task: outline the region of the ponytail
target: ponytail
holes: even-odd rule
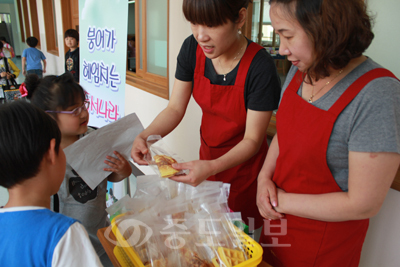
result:
[[[30,99],[31,103],[43,110],[64,110],[73,105],[78,101],[86,99],[85,91],[79,84],[75,82],[73,76],[69,71],[59,76],[49,75],[41,79],[39,79],[37,75],[34,74],[26,76],[25,85],[28,91],[28,99]],[[56,118],[56,113],[50,113],[50,115]]]
[[[27,98],[30,100],[34,92],[38,87],[40,83],[41,79],[35,74],[30,74],[28,75],[27,75],[24,84],[25,82],[25,86],[28,92]]]

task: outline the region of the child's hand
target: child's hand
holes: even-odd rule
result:
[[[104,161],[108,166],[109,164],[110,168],[104,168],[104,171],[107,171],[112,172],[118,175],[120,179],[117,180],[121,180],[127,177],[131,174],[132,170],[132,169],[129,163],[121,154],[114,150],[114,154],[118,157],[117,158],[109,156],[105,157],[108,159]]]
[[[7,74],[7,79],[11,79],[16,77],[13,76],[15,75],[9,72]]]

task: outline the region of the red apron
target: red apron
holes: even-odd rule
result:
[[[193,96],[201,108],[203,113],[201,127],[201,137],[200,160],[210,160],[218,158],[226,153],[239,143],[244,137],[247,113],[244,101],[244,90],[247,73],[250,65],[255,55],[262,47],[252,42],[246,50],[241,60],[235,82],[235,85],[227,86],[217,85],[211,84],[209,79],[204,76],[206,58],[200,46],[197,47],[196,58],[196,65],[194,77]],[[247,161],[237,166],[217,174],[208,178],[208,180],[215,181],[221,181],[231,184],[230,195],[229,194],[228,205],[233,211],[240,212],[246,224],[252,229],[251,219],[249,224],[248,217],[255,219],[255,228],[261,227],[263,223],[263,219],[259,213],[256,203],[257,181],[258,174],[262,167],[268,148],[266,136],[257,154]]]
[[[339,114],[370,81],[376,78],[387,76],[395,77],[390,72],[384,69],[374,69],[357,79],[327,111],[318,108],[308,103],[297,94],[298,89],[302,81],[300,71],[296,73],[284,94],[277,115],[277,128],[279,147],[279,154],[273,179],[277,186],[290,193],[311,194],[321,194],[342,191],[336,183],[327,163],[326,156],[330,136],[335,122]],[[264,245],[264,260],[276,267],[285,266],[290,267],[321,266],[325,267],[334,266],[358,266],[362,247],[368,227],[369,219],[339,222],[324,222],[290,215],[286,215],[287,223],[287,235],[275,234],[263,235],[259,242]],[[274,229],[283,222],[278,220],[271,222],[270,232],[274,233]],[[274,243],[279,245],[269,246]]]

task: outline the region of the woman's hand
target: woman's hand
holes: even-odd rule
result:
[[[189,170],[189,174],[185,175],[181,175],[170,177],[170,179],[175,181],[184,183],[193,186],[197,186],[209,177],[213,175],[213,169],[214,169],[212,161],[206,160],[197,160],[184,163],[177,163],[172,165],[173,168],[181,170]]]
[[[104,168],[104,171],[107,171],[115,173],[118,177],[113,177],[112,181],[121,180],[127,177],[131,174],[132,170],[131,166],[127,160],[119,153],[115,150],[114,153],[117,157],[117,158],[109,156],[105,157],[108,159],[103,162],[110,166],[110,168]]]
[[[132,147],[131,152],[131,156],[134,161],[135,162],[141,165],[148,165],[148,163],[145,159],[145,158],[149,151],[146,144],[146,140],[140,136],[137,136],[134,141]]]
[[[278,197],[277,199],[278,190],[280,194],[285,192],[281,189],[277,189],[275,183],[270,179],[263,179],[263,181],[258,183],[257,194],[257,204],[260,214],[265,218],[271,220],[279,219],[284,217],[284,215],[276,211],[274,207],[278,207]]]
[[[1,72],[0,75],[2,78],[6,77],[7,76],[7,72]]]

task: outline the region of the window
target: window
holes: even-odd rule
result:
[[[245,24],[242,31],[244,35],[248,38],[261,45],[270,53],[275,62],[278,72],[280,75],[282,84],[283,84],[287,73],[291,65],[291,63],[287,60],[286,56],[279,55],[280,38],[275,32],[271,24],[271,21],[269,15],[270,6],[267,0],[254,0],[248,6],[246,23]]]
[[[23,22],[22,9],[20,0],[15,1],[17,2],[18,14],[20,27],[21,37],[22,42],[25,42],[25,36],[24,32],[25,32],[23,29]]]
[[[23,0],[22,2],[23,6],[23,15],[24,19],[25,33],[25,37],[27,38],[31,36],[30,25],[28,11],[27,0]]]
[[[31,20],[33,35],[35,37],[38,39],[38,47],[39,49],[41,44],[40,41],[40,36],[38,20],[38,16],[37,9],[36,0],[29,0],[30,10]]]
[[[12,24],[11,23],[11,18],[9,13],[0,13],[0,23]]]
[[[52,54],[58,56],[59,54],[57,40],[57,32],[55,20],[54,4],[54,0],[43,0],[43,8],[45,27],[46,37],[47,51]]]
[[[251,39],[261,45],[265,47],[275,47],[279,46],[279,36],[275,34],[273,27],[271,25],[271,21],[269,15],[269,11],[270,7],[267,0],[253,0],[252,19],[252,28]]]
[[[64,33],[69,29],[74,29],[78,31],[79,33],[79,0],[69,0],[67,1],[61,1],[62,19],[63,29],[63,33]],[[65,45],[65,41],[64,43],[64,51],[68,51],[70,49]]]
[[[146,0],[137,0],[135,1],[129,1],[128,34],[128,40],[127,65],[127,71],[126,80],[128,84],[167,99],[169,98],[168,83],[168,27],[169,21],[168,17],[169,11],[169,0],[152,0],[151,2]],[[133,45],[134,49],[128,50]],[[132,37],[135,40],[133,44]]]
[[[0,12],[0,24],[3,28],[4,29],[1,33],[2,35],[7,41],[11,46],[11,47],[15,47],[13,39],[12,26],[11,18],[10,13],[1,13],[1,10]]]
[[[21,34],[21,38],[22,42],[25,42],[28,37],[33,36],[37,38],[39,42],[38,43],[39,48],[40,46],[40,34],[39,30],[38,17],[36,1],[34,0],[29,0],[29,7],[28,5],[28,1],[26,0],[17,0],[17,4],[20,26]],[[31,30],[30,23],[32,24],[32,30],[33,32],[31,34]],[[30,18],[29,16],[28,9],[30,12]]]

